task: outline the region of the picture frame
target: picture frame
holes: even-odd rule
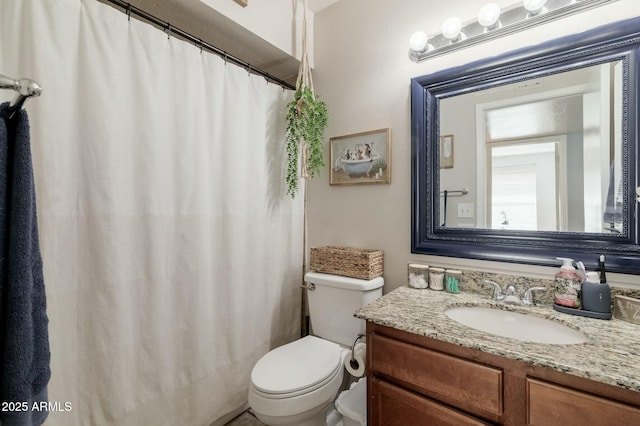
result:
[[[454,135],[444,135],[440,137],[440,168],[443,169],[454,168]]]
[[[374,130],[330,138],[330,185],[382,184],[389,184],[391,180],[391,128],[383,128]]]

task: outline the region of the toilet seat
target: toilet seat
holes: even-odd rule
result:
[[[264,398],[271,399],[280,399],[289,398],[311,392],[324,386],[335,378],[342,370],[342,349],[338,344],[312,336],[308,336],[275,349],[263,356],[255,365],[251,374],[251,384],[254,391]]]

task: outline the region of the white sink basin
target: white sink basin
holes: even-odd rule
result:
[[[587,338],[579,331],[554,321],[538,317],[505,310],[482,307],[452,307],[445,311],[446,315],[457,322],[474,329],[500,336],[527,342],[554,344],[577,344],[586,342]]]

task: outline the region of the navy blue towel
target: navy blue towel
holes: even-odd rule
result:
[[[47,385],[50,378],[50,356],[48,334],[48,319],[46,313],[46,299],[37,224],[34,181],[31,157],[28,118],[25,111],[18,112],[9,120],[9,104],[5,103],[0,106],[0,405],[0,422],[1,426],[16,425],[41,425],[47,417]]]

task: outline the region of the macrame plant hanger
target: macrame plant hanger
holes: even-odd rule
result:
[[[307,5],[306,0],[303,0],[303,17],[302,40],[302,56],[296,83],[296,89],[301,90],[307,87],[310,89],[312,95],[315,100],[315,95],[312,76],[308,58],[307,41],[307,24],[306,19]],[[309,150],[310,150],[308,142],[302,138],[301,143],[301,177],[305,179],[309,178],[308,167]],[[300,98],[298,107],[300,107],[300,102],[304,99]]]
[[[300,139],[300,175],[304,180],[304,192],[303,235],[303,259],[302,272],[303,274],[301,286],[304,290],[308,288],[304,280],[304,276],[307,268],[307,202],[307,193],[306,189],[309,176],[308,169],[308,161],[310,149],[307,141],[303,138]],[[311,71],[308,60],[306,15],[307,9],[306,0],[303,0],[302,54],[296,82],[296,89],[301,92],[307,86],[315,100],[315,95]],[[302,309],[301,310],[301,337],[307,336],[310,332],[310,322],[307,316],[306,307],[308,304],[306,291],[302,291],[301,296]],[[300,114],[301,104],[304,99],[302,96],[298,101],[297,109]]]

